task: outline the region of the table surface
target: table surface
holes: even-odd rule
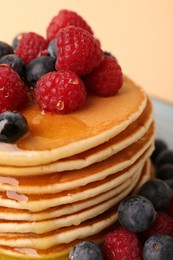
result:
[[[154,107],[154,116],[156,123],[156,138],[162,139],[167,143],[169,148],[172,149],[173,149],[173,104],[167,103],[162,101],[155,98],[152,98],[152,100]]]

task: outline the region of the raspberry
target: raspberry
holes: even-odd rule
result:
[[[74,73],[70,71],[60,71],[58,72],[51,72],[44,75],[37,81],[36,86],[36,98],[40,107],[44,110],[46,111],[50,111],[56,113],[69,113],[79,108],[84,102],[86,98],[86,93],[85,88],[82,82],[78,76]]]
[[[16,50],[16,54],[27,64],[32,60],[37,57],[37,56],[39,53],[47,48],[47,41],[41,36],[33,32],[28,32],[30,33],[25,33],[19,41]]]
[[[27,98],[27,94],[25,85],[19,76],[10,66],[6,65],[0,65],[0,112],[3,112],[9,110],[15,110],[19,108],[25,102]]]
[[[62,70],[66,69],[69,70],[74,71],[77,75],[82,76],[90,72],[99,65],[102,61],[104,57],[103,51],[101,49],[97,40],[89,33],[85,30],[81,28],[73,26],[69,26],[60,30],[56,37],[57,41],[58,55],[56,62],[56,70]]]
[[[93,35],[92,29],[90,27],[84,19],[79,15],[75,12],[67,10],[62,10],[54,17],[53,17],[47,28],[47,38],[49,42],[54,39],[61,28],[64,28],[70,25],[73,25],[77,27],[80,27],[87,31],[91,34]]]
[[[158,210],[155,221],[153,223],[148,230],[145,231],[140,234],[141,237],[144,241],[150,237],[150,236],[158,234],[167,235],[173,237],[173,218],[172,218],[166,213],[159,211]]]
[[[120,228],[116,230],[107,234],[103,243],[103,250],[105,258],[103,259],[108,260],[118,260],[123,259],[136,260],[140,260],[142,259],[142,255],[141,246],[136,234],[126,229]]]
[[[121,69],[121,68],[115,59],[109,56],[105,56],[103,62],[94,70],[89,74],[84,77],[84,81],[86,88],[95,94],[99,96],[107,97],[108,96],[112,96],[116,94],[122,86],[123,80],[123,75]]]

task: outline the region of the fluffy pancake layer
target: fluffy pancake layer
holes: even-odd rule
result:
[[[96,214],[96,216],[75,225],[65,227],[57,229],[54,231],[47,232],[43,234],[35,234],[32,232],[26,233],[21,230],[22,234],[21,232],[15,233],[8,232],[3,234],[1,231],[0,235],[1,251],[2,252],[8,248],[14,255],[19,255],[22,251],[24,256],[26,251],[32,257],[37,255],[37,254],[45,256],[45,254],[51,258],[51,255],[58,256],[62,257],[59,259],[67,259],[68,251],[63,257],[64,253],[63,250],[67,249],[69,250],[73,244],[77,241],[84,239],[91,239],[94,241],[99,241],[99,242],[103,239],[104,229],[111,227],[115,229],[117,218],[117,207],[119,202],[126,196],[132,192],[134,187],[139,187],[142,183],[144,177],[148,176],[147,179],[150,178],[150,163],[146,163],[141,171],[137,171],[131,179],[131,183],[128,187],[118,194],[107,200],[103,203],[97,205],[98,211],[97,213],[99,213],[99,208],[103,210],[101,214]],[[9,223],[7,221],[6,225]],[[20,225],[19,221],[18,225]],[[11,247],[8,246],[11,245]]]
[[[154,137],[154,124],[152,123],[149,128],[147,133],[137,142],[133,144],[119,152],[113,155],[106,160],[94,164],[79,170],[66,171],[62,172],[55,172],[47,175],[29,176],[22,177],[20,176],[10,177],[0,176],[1,185],[0,187],[0,191],[4,191],[6,190],[10,191],[14,191],[21,194],[38,194],[55,193],[76,188],[81,187],[93,182],[104,179],[106,177],[121,170],[125,169],[134,163],[146,150],[150,145]],[[124,158],[124,154],[126,155]]]

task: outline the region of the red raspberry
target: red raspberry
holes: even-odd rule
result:
[[[93,35],[92,29],[90,27],[84,19],[79,15],[75,12],[67,10],[61,10],[55,17],[54,16],[48,26],[47,31],[47,38],[49,42],[55,38],[60,29],[64,28],[68,26],[73,25],[77,27],[80,27],[87,31],[91,34]]]
[[[97,40],[89,33],[85,30],[81,28],[73,26],[69,26],[60,30],[56,37],[57,41],[58,55],[56,63],[56,70],[62,70],[67,69],[73,71],[78,75],[82,76],[90,72],[99,65],[102,61],[104,57],[103,51],[101,49]]]
[[[19,76],[10,66],[6,65],[0,65],[0,112],[3,112],[9,110],[15,110],[21,106],[26,100],[27,98],[27,94],[25,85]]]
[[[172,194],[172,198],[169,206],[167,210],[168,215],[172,217],[173,219],[173,196]]]
[[[47,48],[47,41],[41,36],[33,32],[28,32],[30,33],[25,33],[19,41],[16,50],[16,54],[27,64],[32,60],[37,57],[37,56],[39,53]]]
[[[146,240],[151,236],[157,234],[169,235],[169,236],[173,237],[173,218],[170,217],[167,213],[163,212],[159,211],[161,212],[157,212],[156,218],[152,225],[151,225],[149,229],[144,232],[143,232],[140,234],[141,238],[144,242]]]
[[[107,97],[108,96],[112,96],[116,94],[122,86],[123,80],[123,75],[121,69],[121,68],[115,59],[109,56],[105,56],[103,62],[94,70],[89,74],[85,76],[83,80],[84,80],[85,85],[88,90],[99,96]]]
[[[37,81],[36,86],[36,98],[40,107],[44,110],[49,111],[56,113],[69,113],[79,108],[84,102],[86,98],[86,93],[85,88],[82,82],[78,76],[74,73],[70,71],[61,71],[57,72],[51,72],[44,75]]]
[[[140,243],[135,233],[123,228],[121,228],[107,234],[104,241],[103,246],[103,250],[105,258],[103,259],[108,260],[118,260],[122,259],[126,260],[141,260],[142,258],[142,252]]]

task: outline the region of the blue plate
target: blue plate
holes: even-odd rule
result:
[[[170,104],[162,101],[155,98],[152,98],[152,100],[154,107],[154,116],[156,123],[156,138],[159,138],[164,140],[167,144],[170,149],[173,149],[173,104]]]

